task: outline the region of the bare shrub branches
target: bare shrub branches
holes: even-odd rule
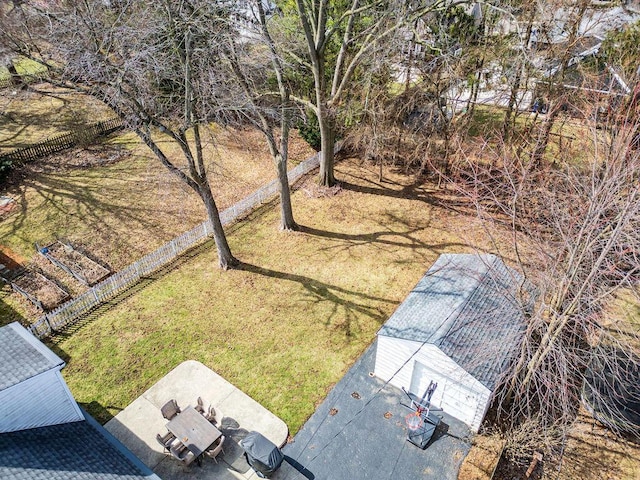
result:
[[[599,418],[615,428],[640,435],[637,424],[623,414],[625,401],[640,407],[640,391],[631,380],[639,369],[640,327],[612,314],[612,307],[621,295],[637,295],[640,278],[640,152],[632,144],[638,128],[637,122],[617,122],[615,131],[591,126],[582,155],[543,169],[506,145],[492,146],[485,144],[461,170],[458,185],[473,202],[479,214],[490,226],[493,221],[512,225],[516,258],[527,279],[537,286],[537,296],[525,340],[497,399],[501,417],[512,427],[511,434],[519,438],[524,430],[535,433],[533,442],[542,445],[557,444],[558,434],[573,422],[581,402],[591,405]],[[635,118],[627,112],[618,111],[617,119]]]

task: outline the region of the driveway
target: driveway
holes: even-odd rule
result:
[[[423,450],[406,441],[407,431],[405,416],[412,411],[401,404],[408,404],[408,398],[401,390],[385,384],[370,374],[374,370],[375,356],[375,341],[333,389],[291,442],[282,449],[287,461],[271,478],[275,480],[299,480],[312,478],[318,480],[413,479],[456,480],[460,466],[470,447],[471,432],[466,425],[443,412],[438,412],[442,422],[428,447]]]
[[[436,412],[443,419],[428,447],[423,450],[406,441],[407,431],[404,417],[412,411],[405,407],[409,400],[404,393],[372,376],[375,360],[375,342],[337,384],[291,442],[283,447],[286,461],[271,478],[275,480],[304,480],[417,479],[456,480],[459,468],[470,447],[471,433],[466,425],[443,412]],[[191,361],[181,364],[104,426],[161,478],[168,480],[187,478],[194,480],[257,479],[256,473],[249,467],[238,443],[248,431],[257,430],[279,446],[287,437],[286,425],[281,420],[200,363]],[[180,405],[192,404],[199,395],[219,408],[225,414],[220,428],[228,439],[224,445],[225,452],[218,464],[207,458],[202,467],[185,467],[163,452],[155,440],[156,433],[165,431],[166,422],[159,413],[160,406],[170,398],[176,398]]]

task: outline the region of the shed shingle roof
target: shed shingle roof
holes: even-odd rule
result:
[[[41,342],[31,335],[19,323],[13,323],[0,328],[0,366],[0,391],[12,386],[48,370],[61,368],[64,364],[62,360],[47,348]]]
[[[517,298],[522,281],[521,275],[508,267],[496,255],[456,254],[442,254],[385,324],[381,327],[378,334],[437,346],[447,355],[489,389],[493,390],[508,361],[514,354],[526,326],[523,311]]]

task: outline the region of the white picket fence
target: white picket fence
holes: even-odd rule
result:
[[[186,251],[207,240],[213,233],[211,222],[207,221],[173,239],[159,248],[92,287],[77,297],[66,302],[50,312],[42,316],[29,326],[29,330],[39,338],[43,338],[70,325],[87,313],[131,287],[145,277],[173,261]],[[274,180],[249,196],[220,213],[222,225],[227,225],[274,197],[278,191],[278,181]],[[320,154],[316,154],[302,162],[288,172],[288,180],[292,183],[319,166]]]

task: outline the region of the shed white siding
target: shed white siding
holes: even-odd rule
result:
[[[53,369],[40,374],[19,383],[0,392],[0,433],[3,433],[76,421],[85,420],[83,415],[67,386],[59,370]]]
[[[492,392],[445,354],[436,345],[424,344],[415,341],[378,335],[375,370],[375,375],[399,388],[403,387],[418,396],[422,396],[430,381],[438,382],[438,386],[432,398],[432,403],[440,407],[447,413],[468,424],[474,431],[478,430],[486,412]]]

